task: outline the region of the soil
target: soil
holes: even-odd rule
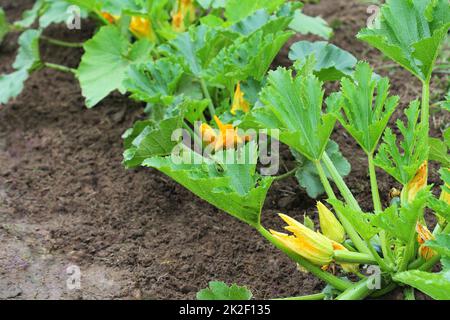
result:
[[[86,110],[77,82],[71,75],[45,69],[33,74],[19,97],[0,109],[0,253],[0,299],[193,299],[197,291],[214,279],[248,286],[259,299],[314,293],[322,289],[324,284],[310,275],[297,271],[296,265],[266,242],[251,228],[209,205],[157,171],[148,169],[126,170],[122,165],[122,133],[143,115],[143,106],[115,93],[94,109]],[[391,64],[376,51],[355,39],[355,35],[367,22],[366,4],[347,0],[323,0],[318,4],[306,5],[305,12],[312,15],[320,15],[336,28],[333,43],[372,63],[380,74],[391,76],[392,93],[401,95],[403,105],[420,95],[420,83],[400,68],[385,66]],[[299,188],[293,178],[276,183],[272,188],[263,211],[263,224],[272,227],[281,227],[277,212],[283,212],[301,220],[304,213],[315,217],[314,202]],[[346,181],[365,209],[372,209],[365,157],[350,137],[340,129],[333,135],[352,165],[352,174]],[[56,47],[42,43],[43,60],[76,67],[83,50]],[[52,26],[45,32],[48,36],[69,41],[82,41],[90,37],[96,26],[85,21],[80,31],[72,31],[60,26]],[[0,73],[8,72],[16,54],[17,34],[9,34],[0,47]],[[18,19],[22,11],[31,7],[33,1],[0,1],[10,21]],[[379,172],[381,178],[380,188],[383,201],[387,202],[389,188],[397,185],[386,174]],[[439,101],[444,97],[445,81],[437,76],[433,84],[433,101]],[[433,115],[433,135],[440,136],[440,129],[450,120],[438,112]],[[81,275],[81,290],[66,285],[75,276],[69,274],[78,267]],[[280,54],[275,65],[287,65],[287,49]],[[430,182],[438,182],[434,169]],[[294,40],[315,38],[299,36]],[[402,113],[399,109],[394,119]]]

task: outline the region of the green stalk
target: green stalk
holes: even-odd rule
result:
[[[327,177],[320,160],[315,160],[314,163],[319,174],[320,179],[325,190],[327,194],[330,199],[336,199],[336,196]]]
[[[382,269],[385,271],[390,272],[392,271],[392,268],[386,264],[386,263],[379,255],[372,245],[369,240],[366,240],[366,243],[370,251],[377,263],[380,267]]]
[[[211,116],[211,118],[216,114],[214,105],[205,81],[202,79],[200,79],[200,83],[202,88],[203,93],[207,100],[209,100],[208,108]]]
[[[73,42],[68,42],[60,40],[55,39],[45,36],[43,36],[42,34],[41,39],[46,41],[51,44],[64,47],[75,48],[82,48],[84,44],[83,43]]]
[[[372,293],[370,296],[373,298],[378,298],[383,296],[397,288],[398,286],[395,282],[391,282],[385,287]]]
[[[346,232],[349,236],[358,250],[363,253],[370,254],[370,252],[364,242],[358,234],[350,222],[340,212],[336,211],[336,213],[340,221]],[[336,196],[327,177],[320,161],[315,161],[315,163],[320,179],[329,198],[330,199],[336,199]],[[338,174],[340,177],[339,173]]]
[[[64,72],[75,74],[76,74],[76,69],[75,69],[61,65],[47,62],[45,62],[44,65],[45,67],[59,71]]]
[[[348,281],[339,278],[335,276],[330,273],[323,271],[320,267],[316,266],[288,248],[263,227],[259,226],[257,229],[263,237],[264,237],[276,247],[285,253],[289,257],[294,261],[317,277],[322,280],[331,285],[335,288],[339,290],[344,291],[351,287],[352,287],[352,283]]]
[[[327,296],[323,293],[319,293],[317,294],[307,295],[303,296],[291,297],[283,298],[271,299],[274,300],[298,300],[307,301],[318,300],[322,300]]]
[[[361,211],[361,209],[358,203],[348,187],[339,173],[331,160],[326,152],[324,152],[322,161],[323,160],[326,167],[330,173],[336,185],[340,191],[345,200],[350,206],[352,209]]]
[[[334,259],[338,264],[347,263],[364,264],[368,264],[373,265],[377,263],[376,259],[371,255],[363,253],[346,251],[347,250],[338,250],[334,252]]]
[[[289,177],[293,176],[297,172],[299,168],[297,167],[285,173],[275,177],[274,179],[275,181],[282,180]]]
[[[430,85],[430,81],[428,80],[425,82],[423,82],[422,95],[421,117],[421,122],[427,126],[428,129],[429,127],[429,105]],[[428,131],[427,129],[427,133],[428,135]]]
[[[381,202],[379,192],[376,174],[374,162],[373,157],[373,153],[369,153],[368,156],[368,163],[370,179],[371,188],[373,203],[374,208],[375,212],[381,212],[383,211]]]
[[[374,290],[369,288],[368,281],[371,279],[367,278],[360,281],[345,291],[336,298],[336,300],[361,300],[365,298],[371,294]]]
[[[414,289],[415,288],[409,287],[405,287],[404,290],[404,299],[407,300],[415,300]]]
[[[373,152],[367,154],[368,158],[368,163],[370,180],[372,197],[373,201],[374,211],[377,212],[382,212],[383,210],[380,198],[375,167],[374,162],[373,156]],[[380,238],[381,246],[384,258],[390,263],[393,263],[394,259],[391,252],[386,233],[383,229],[380,233]]]

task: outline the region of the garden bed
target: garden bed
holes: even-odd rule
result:
[[[31,75],[23,93],[14,101],[0,108],[0,299],[17,298],[81,298],[190,299],[212,279],[248,286],[258,299],[315,293],[325,285],[313,276],[296,271],[296,265],[262,238],[253,229],[211,206],[154,169],[126,170],[122,164],[122,134],[137,119],[143,117],[142,106],[118,94],[113,94],[92,110],[86,110],[77,81],[71,75],[45,69]],[[367,59],[379,74],[391,76],[392,94],[399,94],[403,103],[420,97],[420,83],[406,71],[383,59],[380,53],[355,38],[356,33],[365,25],[368,17],[366,3],[346,0],[323,0],[318,4],[306,6],[305,12],[323,17],[336,30],[331,42],[352,53],[359,59]],[[280,226],[276,213],[281,212],[300,219],[304,213],[314,213],[315,204],[298,185],[294,179],[287,179],[276,183],[269,195],[263,211],[263,225]],[[352,173],[347,182],[364,209],[371,208],[371,196],[365,156],[352,139],[340,130],[333,136],[352,165]],[[83,51],[42,44],[44,60],[76,67]],[[94,25],[84,21],[81,31],[71,31],[61,26],[53,26],[45,32],[54,38],[81,41],[91,36]],[[0,73],[8,72],[16,53],[17,35],[9,34],[0,48]],[[68,291],[66,287],[66,268],[70,265],[80,266],[82,290]],[[10,19],[17,18],[33,1],[0,1]],[[383,202],[387,204],[389,190],[398,185],[386,174],[379,170],[380,192]],[[444,78],[435,77],[432,87],[432,102],[442,100],[446,91]],[[433,136],[439,137],[441,126],[450,120],[439,112],[432,115],[431,130]],[[274,66],[287,64],[286,49],[277,59]],[[403,105],[392,118],[391,123],[402,113]],[[292,161],[286,153],[285,164],[288,168]],[[438,182],[438,176],[432,175],[429,183]]]

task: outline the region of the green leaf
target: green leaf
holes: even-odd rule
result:
[[[432,273],[425,272],[416,270],[399,273],[393,276],[394,280],[411,286],[419,290],[428,295],[434,299],[439,300],[450,300],[450,272]]]
[[[197,77],[200,77],[203,71],[217,55],[222,49],[228,46],[239,36],[237,33],[224,29],[218,29],[209,27],[205,25],[202,25],[195,28],[192,28],[187,32],[181,34],[167,45],[160,48],[160,50],[168,56],[173,55],[182,58],[187,72]]]
[[[324,93],[321,82],[312,74],[312,70],[306,70],[293,76],[291,71],[284,68],[279,68],[275,71],[271,71],[269,74],[266,87],[264,87],[260,95],[263,106],[252,109],[252,115],[253,119],[260,127],[270,129],[280,129],[280,134],[279,139],[286,144],[312,161],[321,159],[323,153],[326,147],[335,124],[336,119],[334,115],[330,113],[322,114],[322,105]]]
[[[450,147],[450,127],[449,127],[444,131],[443,135],[444,139],[444,141],[449,149]]]
[[[407,204],[399,209],[395,205],[388,208],[383,212],[377,214],[373,217],[372,222],[373,225],[385,230],[394,236],[406,243],[410,240],[412,235],[415,234],[415,229],[418,219],[423,216],[425,206],[431,197],[430,186],[421,190],[417,193],[416,197],[412,202]]]
[[[37,67],[40,63],[39,38],[42,32],[38,30],[28,30],[21,34],[18,41],[19,47],[18,54],[14,63],[13,66],[16,70],[23,69],[31,70]]]
[[[357,210],[353,210],[350,206],[346,205],[342,202],[336,199],[330,199],[326,201],[331,204],[334,208],[336,212],[340,212],[350,223],[361,236],[363,238],[368,241],[379,232],[379,228],[372,223],[372,219],[375,218],[373,214],[366,213]]]
[[[395,96],[389,97],[389,82],[388,78],[383,78],[378,80],[374,80],[372,70],[368,63],[361,62],[357,64],[355,73],[353,79],[346,78],[342,79],[342,107],[343,113],[338,112],[337,116],[340,122],[364,150],[368,154],[373,154],[393,112],[398,104],[399,97]]]
[[[305,189],[309,197],[314,198],[314,199],[325,193],[325,191],[316,168],[315,164],[294,150],[292,151],[300,167],[296,173],[296,177],[301,187]],[[340,175],[343,177],[347,176],[350,172],[351,166],[347,160],[341,153],[339,149],[339,145],[333,141],[330,140],[326,148],[326,151]],[[331,179],[331,175],[324,165],[324,169],[328,178]]]
[[[13,67],[15,71],[7,75],[0,75],[0,104],[6,104],[10,99],[15,98],[22,92],[25,82],[28,78],[30,72],[40,67],[41,63],[39,49],[39,38],[41,34],[41,31],[31,29],[22,33],[18,40],[19,48]]]
[[[0,44],[1,44],[5,36],[9,31],[10,27],[6,17],[6,15],[3,9],[0,6]]]
[[[63,0],[73,5],[75,5],[89,12],[93,12],[100,11],[100,10],[102,6],[102,0]]]
[[[353,55],[346,51],[337,47],[334,45],[324,41],[313,42],[305,41],[300,41],[293,44],[290,49],[289,58],[293,61],[295,61],[301,65],[305,62],[308,56],[313,55],[315,59],[316,63],[314,67],[314,74],[322,81],[332,81],[339,80],[345,76],[350,76],[354,71],[357,61],[357,60]]]
[[[0,75],[0,104],[6,104],[10,99],[15,98],[21,93],[24,87],[24,84],[27,79],[29,75],[27,69],[21,69],[10,74],[4,75]]]
[[[379,148],[378,153],[375,159],[375,165],[381,168],[402,184],[405,185],[412,179],[422,163],[427,159],[428,151],[428,141],[427,128],[419,123],[419,111],[420,103],[414,100],[404,112],[407,118],[407,124],[397,119],[397,126],[404,139],[398,144],[397,138],[390,128],[387,128],[383,138],[383,142]]]
[[[291,29],[302,34],[313,34],[321,37],[328,40],[332,37],[333,33],[333,29],[328,26],[327,22],[320,17],[311,17],[304,14],[298,9],[295,14],[294,18],[290,25]]]
[[[31,25],[35,22],[39,15],[42,9],[44,8],[45,2],[44,0],[37,0],[34,4],[32,8],[23,12],[21,20],[15,22],[14,24],[16,27],[25,29],[31,27]]]
[[[428,247],[438,252],[441,256],[442,257],[450,257],[450,235],[448,234],[437,234],[435,240],[429,240],[424,244]]]
[[[450,8],[448,0],[390,0],[381,8],[380,28],[376,29],[364,29],[358,34],[358,38],[368,43],[381,51],[387,56],[401,65],[421,80],[427,82],[430,80],[433,68],[442,43],[446,36],[450,25]]]
[[[448,167],[450,167],[450,157],[448,152],[448,148],[445,142],[440,140],[440,139],[430,137],[428,142],[429,146],[429,160],[437,161],[439,163],[443,166]]]
[[[242,37],[237,40],[230,46],[224,49],[212,60],[203,76],[209,83],[220,86],[221,85],[231,89],[239,81],[245,80],[252,76],[255,80],[261,81],[278,53],[283,46],[292,35],[290,32],[281,32],[274,34],[270,33],[266,35],[261,30],[248,37]]]
[[[247,17],[256,11],[260,9],[267,9],[268,12],[273,12],[283,4],[284,4],[285,0],[254,0],[250,1],[232,0],[227,0],[225,7],[225,16],[230,23],[234,23],[239,21]]]
[[[183,74],[183,67],[175,60],[171,58],[163,58],[145,64],[137,65],[132,65],[129,69],[127,77],[124,82],[124,85],[127,91],[131,92],[131,97],[137,100],[154,103],[159,103],[164,102],[168,104],[173,101],[175,93]]]
[[[235,284],[229,286],[223,282],[213,281],[209,283],[209,288],[203,289],[197,293],[197,300],[249,300],[252,298],[252,294],[246,287],[242,287]]]
[[[124,163],[127,168],[137,167],[142,164],[143,161],[154,156],[165,156],[170,154],[179,141],[173,141],[172,138],[174,131],[182,127],[183,123],[183,114],[181,114],[176,116],[165,119],[158,123],[151,121],[141,121],[136,123],[133,128],[126,131],[122,137],[125,142]]]
[[[438,216],[439,220],[439,216],[444,218],[445,220],[450,221],[450,205],[446,202],[442,200],[437,199],[433,197],[428,200],[428,207],[434,211]]]
[[[82,58],[80,65],[77,71],[77,75],[79,79],[83,95],[86,99],[86,104],[88,108],[92,108],[110,93],[115,90],[119,90],[122,94],[125,90],[123,83],[130,65],[134,63],[140,63],[150,58],[150,53],[152,44],[144,39],[132,44],[129,41],[120,31],[116,26],[103,26],[93,38],[85,43],[84,47],[85,53]]]
[[[62,23],[68,20],[71,14],[68,10],[72,5],[72,4],[65,0],[45,0],[46,5],[42,11],[39,18],[39,26],[42,28],[46,28],[50,25],[54,23]],[[87,12],[84,10],[80,12],[82,18],[87,17]]]
[[[268,191],[274,178],[268,177],[263,178],[256,173],[256,164],[250,163],[247,157],[242,162],[244,156],[251,154],[250,150],[257,151],[255,142],[251,142],[234,152],[234,157],[239,160],[233,164],[224,165],[220,162],[206,158],[180,145],[180,158],[169,157],[154,157],[145,160],[142,165],[155,168],[167,175],[201,198],[238,219],[255,227],[260,226],[260,215]]]

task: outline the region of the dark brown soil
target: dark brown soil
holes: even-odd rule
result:
[[[123,169],[121,135],[142,113],[142,106],[114,93],[93,110],[86,110],[76,80],[70,75],[50,70],[42,70],[32,75],[20,97],[0,109],[0,253],[0,299],[69,298],[100,299],[114,298],[141,299],[190,299],[212,279],[249,286],[257,299],[313,293],[323,289],[323,283],[311,276],[297,271],[295,264],[268,244],[255,231],[209,205],[157,171],[146,169],[128,171]],[[317,5],[308,5],[305,12],[321,16],[337,27],[332,42],[377,66],[385,64],[378,52],[357,41],[354,36],[367,21],[366,5],[346,0],[323,0]],[[314,201],[298,188],[294,180],[288,179],[273,186],[264,210],[264,226],[280,226],[276,213],[283,212],[300,219],[305,212],[314,216]],[[353,165],[351,177],[346,180],[365,208],[371,209],[365,156],[341,129],[334,136]],[[391,76],[393,93],[401,95],[403,103],[420,96],[419,83],[399,67],[378,70]],[[42,44],[43,60],[76,67],[82,52],[76,49],[65,49]],[[51,37],[73,41],[88,39],[95,27],[86,21],[81,31],[70,31],[61,26],[55,26],[46,31]],[[0,72],[8,72],[15,55],[17,35],[8,35],[0,49]],[[10,20],[17,19],[25,8],[29,8],[32,1],[0,1]],[[69,277],[66,268],[72,265],[79,266],[81,271],[81,290],[68,290],[65,283]],[[381,194],[386,202],[388,190],[396,184],[381,171]],[[433,87],[436,102],[444,96],[443,83],[437,79]],[[433,133],[439,136],[439,126],[449,121],[436,113]],[[286,64],[285,52],[279,58],[279,64]],[[433,173],[432,182],[438,181]]]

